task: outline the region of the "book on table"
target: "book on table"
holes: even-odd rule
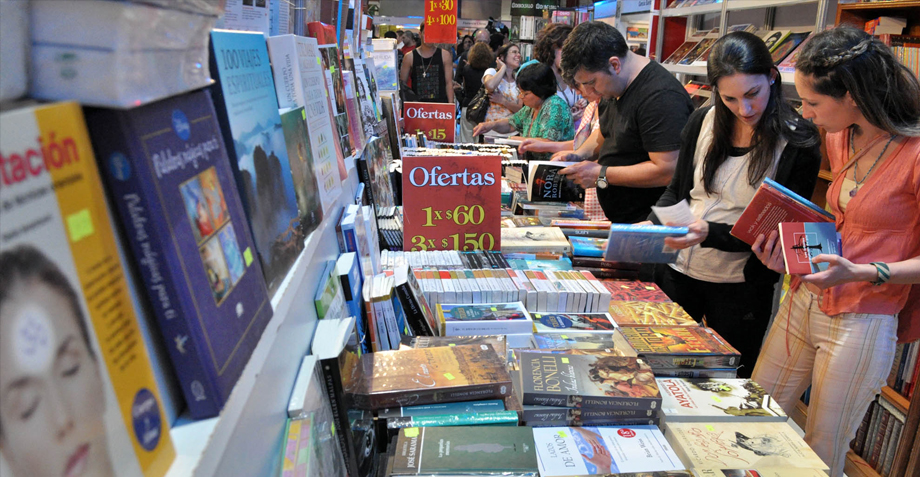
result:
[[[748,422],[765,421],[785,422],[788,418],[779,405],[760,385],[749,379],[706,379],[660,378],[655,379],[662,394],[662,403],[661,410],[668,422],[691,422],[742,421]]]
[[[611,301],[608,310],[612,320],[620,327],[638,326],[696,326],[700,325],[678,304],[673,302],[618,301]]]
[[[656,426],[613,426],[609,427],[538,427],[533,429],[533,435],[537,448],[540,466],[540,475],[544,477],[599,475],[630,475],[623,473],[635,472],[643,476],[650,472],[668,476],[677,475],[667,471],[679,471],[685,468],[671,446]]]
[[[401,429],[394,445],[395,451],[391,475],[448,475],[507,474],[535,476],[539,472],[533,433],[529,427],[490,426],[486,427],[472,426],[468,427],[430,427]]]
[[[628,326],[618,328],[640,356],[647,360],[653,368],[738,368],[741,354],[710,328],[699,326]]]

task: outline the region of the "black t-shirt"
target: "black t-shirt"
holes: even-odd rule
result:
[[[599,164],[609,166],[627,166],[649,161],[649,152],[677,151],[680,147],[680,134],[694,108],[689,95],[676,78],[659,64],[653,61],[646,66],[632,82],[620,98],[608,101],[600,116],[599,125],[604,141],[599,152]],[[646,220],[652,207],[664,191],[666,187],[638,188],[611,185],[604,189],[597,189],[598,198],[607,218],[615,223],[633,223]]]
[[[482,86],[482,79],[486,69],[481,70],[472,68],[469,64],[466,64],[461,72],[458,72],[462,81],[458,81],[464,86],[463,95],[460,102],[461,107],[468,107],[470,102],[480,89]]]

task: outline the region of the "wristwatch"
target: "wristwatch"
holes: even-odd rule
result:
[[[606,172],[609,166],[602,166],[599,176],[596,181],[596,187],[599,189],[606,189],[608,186],[608,182],[606,178]]]

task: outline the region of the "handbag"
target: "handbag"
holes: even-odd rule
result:
[[[470,101],[466,114],[467,121],[476,124],[482,123],[485,119],[487,113],[490,106],[489,91],[483,85],[476,94]]]

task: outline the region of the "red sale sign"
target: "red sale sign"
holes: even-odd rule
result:
[[[441,142],[455,142],[455,121],[456,105],[449,103],[404,102],[403,110],[405,133],[414,134],[421,132],[430,140]]]
[[[500,250],[501,229],[500,225],[501,215],[501,156],[483,156],[411,157],[402,158],[403,186],[404,251],[442,250]]]
[[[457,0],[425,0],[425,29],[424,34],[426,43],[438,43],[455,44],[457,40]]]

